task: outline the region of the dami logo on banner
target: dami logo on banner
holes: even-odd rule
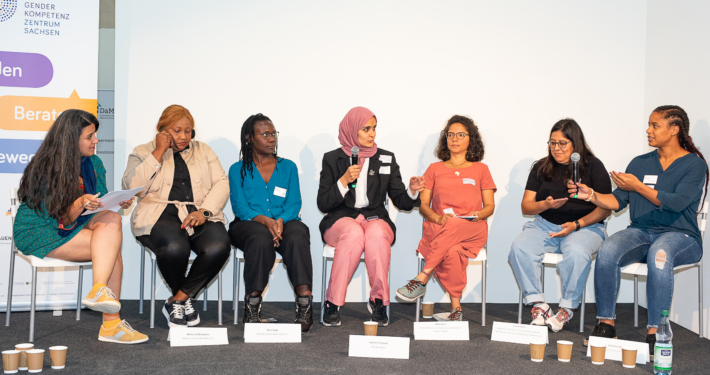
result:
[[[15,13],[17,9],[17,0],[0,0],[0,22],[8,21]]]
[[[0,173],[23,173],[28,163],[34,156],[42,142],[41,140],[4,139],[0,139]]]

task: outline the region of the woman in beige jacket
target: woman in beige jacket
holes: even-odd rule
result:
[[[230,191],[228,178],[213,150],[206,144],[195,140],[194,119],[187,109],[178,105],[171,105],[164,110],[158,122],[156,140],[136,147],[129,157],[127,167],[122,180],[123,188],[127,189],[146,186],[138,195],[138,202],[131,219],[132,230],[137,239],[156,255],[158,267],[174,295],[166,301],[163,311],[170,327],[195,326],[201,321],[191,301],[216,275],[228,259],[231,249],[222,209],[229,198]],[[186,277],[186,272],[191,250],[198,254]]]

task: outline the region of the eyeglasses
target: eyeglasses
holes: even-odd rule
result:
[[[560,149],[564,150],[567,146],[567,145],[573,143],[569,141],[562,141],[556,142],[558,141],[551,140],[546,143],[549,145],[550,149],[554,149],[555,147],[559,145]]]
[[[465,137],[469,135],[468,133],[460,132],[456,133],[452,132],[447,132],[446,135],[448,139],[452,139],[455,137],[461,140],[465,139]]]
[[[267,132],[259,134],[259,135],[268,140],[270,138],[278,139],[279,135],[279,132],[269,133],[265,133]]]

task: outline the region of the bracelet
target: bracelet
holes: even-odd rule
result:
[[[578,220],[575,220],[574,222],[576,226],[576,227],[575,231],[579,231],[581,228],[581,226]]]
[[[590,188],[591,192],[590,196],[584,201],[589,202],[593,199],[594,195],[595,192],[593,188]]]

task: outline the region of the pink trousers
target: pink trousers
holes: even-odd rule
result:
[[[394,234],[385,220],[378,219],[367,221],[362,214],[355,219],[349,218],[341,218],[330,228],[325,233],[324,239],[328,245],[335,247],[332,269],[326,296],[327,300],[338,306],[344,306],[348,283],[359,263],[364,250],[365,261],[371,289],[370,300],[380,298],[384,305],[389,305],[389,291],[388,276],[391,250],[390,246],[394,238]]]

